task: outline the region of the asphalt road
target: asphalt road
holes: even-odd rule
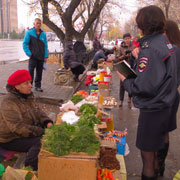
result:
[[[0,40],[0,61],[18,60],[23,60],[28,59],[28,58],[25,54],[22,47],[22,40]],[[62,45],[60,48],[60,42],[58,41],[49,41],[48,44],[48,48],[49,52],[62,52]]]

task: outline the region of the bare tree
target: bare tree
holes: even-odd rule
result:
[[[43,23],[53,30],[61,41],[61,42],[70,41],[74,38],[79,41],[83,41],[86,34],[93,23],[99,16],[101,11],[106,4],[108,0],[95,0],[91,11],[88,17],[84,23],[82,30],[79,32],[76,30],[74,24],[76,20],[80,17],[80,14],[78,13],[79,7],[80,9],[85,0],[56,0],[33,0],[28,4],[32,7],[38,4],[40,4],[40,8],[42,15]],[[55,21],[56,18],[53,17],[52,11],[57,15],[61,22],[61,27],[56,24]],[[86,14],[85,10],[81,9],[81,14]]]

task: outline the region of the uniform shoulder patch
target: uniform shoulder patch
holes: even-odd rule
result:
[[[149,61],[147,57],[142,57],[139,59],[138,66],[138,71],[140,72],[144,72],[146,69],[148,65]]]

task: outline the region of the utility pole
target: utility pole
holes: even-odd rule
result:
[[[0,0],[0,14],[1,28],[1,34],[4,34],[4,28],[3,17],[3,13],[2,0]]]
[[[6,21],[7,33],[9,33],[9,13],[8,0],[5,0],[5,4],[6,16]]]

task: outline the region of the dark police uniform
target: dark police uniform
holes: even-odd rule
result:
[[[179,101],[177,87],[177,80],[176,57],[173,47],[169,42],[166,36],[162,34],[156,34],[145,36],[140,40],[140,50],[139,55],[137,61],[136,69],[137,77],[136,79],[126,79],[123,83],[126,90],[133,96],[133,100],[134,106],[140,109],[140,112],[138,126],[137,139],[136,144],[139,149],[146,151],[156,151],[163,148],[164,144],[165,134],[170,131],[176,129],[176,114],[178,107]]]

